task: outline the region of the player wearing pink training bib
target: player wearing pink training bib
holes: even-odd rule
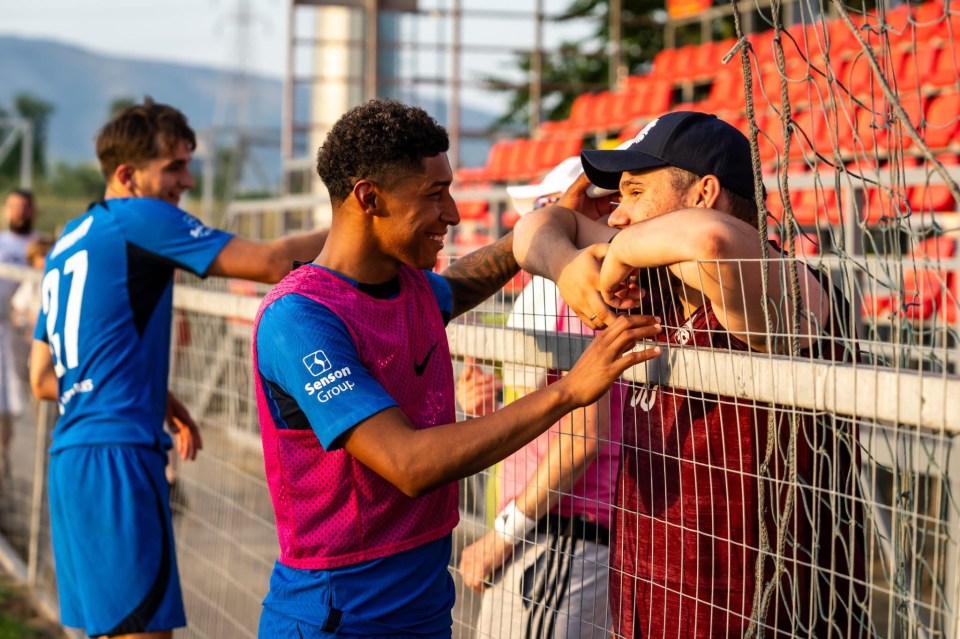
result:
[[[334,212],[327,242],[316,260],[292,273],[263,303],[255,334],[258,392],[268,480],[277,516],[281,551],[261,618],[260,637],[447,637],[451,636],[452,583],[448,571],[451,530],[457,518],[454,481],[484,469],[521,447],[571,410],[596,401],[624,370],[656,355],[657,349],[630,352],[638,340],[655,336],[661,328],[651,317],[622,318],[598,336],[565,378],[486,417],[459,424],[453,422],[452,370],[441,319],[446,296],[452,318],[470,309],[504,285],[517,271],[511,234],[453,263],[437,282],[423,272],[434,267],[449,228],[460,221],[451,193],[452,172],[446,157],[447,133],[424,111],[389,100],[373,100],[348,112],[333,126],[318,154],[318,172],[329,192]],[[301,384],[303,368],[315,381]],[[298,434],[279,433],[281,423]]]

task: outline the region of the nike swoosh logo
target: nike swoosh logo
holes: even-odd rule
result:
[[[414,369],[417,376],[421,376],[424,372],[429,361],[434,351],[438,345],[438,342],[435,342],[429,350],[422,362],[414,362]]]

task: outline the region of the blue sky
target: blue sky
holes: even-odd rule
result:
[[[285,72],[288,0],[0,0],[0,34],[50,38],[109,54],[232,68],[237,64],[238,29],[236,17],[240,6],[247,5],[250,17],[247,30],[250,35],[244,53],[249,70],[279,77]],[[481,39],[488,44],[492,38],[499,42],[505,52],[512,48],[529,48],[532,40],[532,21],[502,20],[487,21],[476,19],[474,28],[464,28],[464,41]],[[514,11],[534,11],[535,0],[464,0],[464,7],[489,9],[501,7]],[[588,31],[582,23],[549,27],[544,35],[548,40]],[[545,0],[546,11],[558,11],[567,6],[572,0]],[[446,0],[420,0],[421,7],[450,5]],[[465,66],[494,67],[483,63],[472,65],[468,59]]]
[[[236,16],[239,0],[0,0],[0,34],[50,38],[109,54],[223,67],[234,66],[237,37]],[[246,54],[250,70],[279,77],[284,72],[287,13],[285,0],[245,0],[250,11],[250,38]]]

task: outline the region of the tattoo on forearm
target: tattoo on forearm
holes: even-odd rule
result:
[[[495,242],[470,253],[455,262],[442,273],[452,288],[453,300],[453,316],[457,316],[473,308],[499,290],[520,270],[512,251],[513,237],[512,232]]]

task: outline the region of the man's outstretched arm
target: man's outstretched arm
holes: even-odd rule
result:
[[[314,260],[324,246],[328,233],[328,228],[317,231],[289,236],[266,242],[254,241],[239,237],[233,237],[223,248],[212,263],[208,271],[208,275],[231,277],[269,283],[275,283],[284,277],[292,268],[294,261],[307,262]]]

